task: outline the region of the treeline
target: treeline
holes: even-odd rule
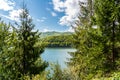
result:
[[[46,45],[46,47],[72,47],[72,34],[70,35],[65,35],[51,36],[47,37],[42,39],[42,40]]]
[[[74,33],[72,32],[62,32],[52,31],[48,32],[50,31],[46,32],[42,32],[40,36],[42,38],[44,38],[52,36],[53,36],[66,35],[72,35]]]

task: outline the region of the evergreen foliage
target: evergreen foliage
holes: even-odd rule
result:
[[[16,80],[23,79],[22,77],[26,76],[30,76],[30,78],[35,75],[41,74],[45,69],[48,65],[48,63],[43,61],[42,60],[40,56],[44,50],[44,45],[43,47],[42,43],[39,43],[40,37],[40,33],[37,31],[33,31],[34,27],[34,25],[27,9],[25,5],[24,5],[22,9],[22,13],[20,15],[20,23],[16,23],[18,27],[16,28],[12,26],[6,24],[2,22],[0,24],[0,57],[0,62],[1,60],[0,67],[0,76],[3,76],[1,77],[0,78],[3,80]],[[12,31],[9,30],[11,29]]]
[[[80,14],[78,18],[80,20],[76,21],[75,34],[73,36],[73,43],[74,47],[78,50],[75,52],[73,52],[69,54],[73,57],[69,60],[71,61],[67,64],[70,66],[73,66],[74,67],[76,72],[79,77],[78,79],[82,79],[82,80],[90,78],[93,75],[89,74],[92,73],[93,70],[92,70],[95,66],[91,64],[95,64],[93,62],[94,58],[95,57],[91,56],[95,54],[95,51],[94,53],[91,51],[96,50],[92,47],[96,46],[91,42],[93,42],[91,34],[91,31],[93,34],[93,32],[95,33],[93,28],[92,27],[91,16],[92,18],[91,14],[92,15],[91,9],[88,8],[92,8],[92,3],[94,3],[90,0],[91,1],[87,0],[89,1],[82,3],[84,2],[80,2],[80,10],[81,10]]]
[[[29,17],[29,13],[25,5],[23,5],[22,13],[20,15],[20,23],[22,24],[18,25],[19,29],[17,29],[18,34],[19,46],[18,46],[21,50],[21,51],[17,53],[22,56],[21,57],[19,60],[21,60],[19,64],[20,64],[20,67],[19,72],[23,74],[24,75],[28,75],[32,76],[33,75],[38,74],[43,71],[44,71],[48,64],[47,63],[42,61],[40,57],[40,56],[44,50],[44,46],[41,46],[43,45],[39,43],[38,45],[38,43],[40,36],[40,35],[37,30],[36,32],[32,31],[34,28],[34,23],[33,25],[32,20],[30,16]]]
[[[81,11],[79,16],[79,20],[77,21],[76,22],[75,34],[73,36],[74,40],[73,41],[74,47],[78,50],[75,52],[69,54],[73,57],[69,60],[71,61],[67,64],[70,66],[74,66],[80,79],[85,80],[91,79],[97,77],[107,77],[111,75],[113,71],[119,71],[119,57],[120,59],[119,50],[120,41],[119,38],[120,32],[119,17],[120,13],[119,15],[120,7],[119,9],[120,3],[118,0],[87,0],[87,2],[86,3],[80,2],[80,7]]]
[[[75,72],[74,74],[74,69],[72,68],[62,69],[60,65],[57,63],[52,65],[50,70],[50,74],[48,74],[47,80],[79,80],[77,75],[76,74]]]
[[[18,58],[15,58],[15,53],[17,49],[16,50],[14,44],[16,44],[16,34],[13,30],[13,32],[10,31],[11,25],[10,24],[8,25],[2,21],[0,23],[0,63],[1,61],[0,66],[0,79],[3,80],[7,80],[14,79],[12,80],[16,79],[17,76],[19,76],[19,73],[15,68],[19,66],[16,66],[16,63],[18,62],[14,61]]]
[[[119,13],[120,9],[119,5],[120,7],[120,1],[116,0],[95,0],[95,21],[96,25],[98,25],[99,26],[102,33],[102,39],[103,39],[101,43],[102,43],[103,47],[103,53],[106,59],[104,66],[107,69],[106,72],[111,72],[113,70],[119,70],[119,61],[118,63],[119,59],[120,55],[119,56],[120,41],[120,37],[119,39],[120,33],[120,24],[119,24],[120,22],[119,17],[120,19],[120,15]]]

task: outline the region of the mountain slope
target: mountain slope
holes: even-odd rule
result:
[[[54,31],[50,32],[42,32],[41,34],[41,38],[45,38],[50,36],[54,36],[65,35],[71,35],[73,33],[71,32],[57,32]]]

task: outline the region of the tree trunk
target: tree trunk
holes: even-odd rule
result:
[[[112,32],[112,40],[111,38],[112,42],[112,61],[113,65],[112,66],[114,70],[115,60],[115,21],[113,21]]]

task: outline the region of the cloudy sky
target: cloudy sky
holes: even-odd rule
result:
[[[79,8],[78,1],[81,1],[79,0],[24,0],[27,5],[28,10],[29,8],[29,13],[30,15],[33,19],[34,24],[36,25],[35,29],[40,29],[38,30],[42,32],[51,31],[72,31],[72,28],[69,26],[74,23],[74,22],[77,18],[79,12]],[[14,23],[15,21],[19,21],[18,17],[20,12],[21,12],[21,9],[23,0],[0,0],[0,18],[1,16],[4,21],[5,19],[5,22],[9,22]]]

